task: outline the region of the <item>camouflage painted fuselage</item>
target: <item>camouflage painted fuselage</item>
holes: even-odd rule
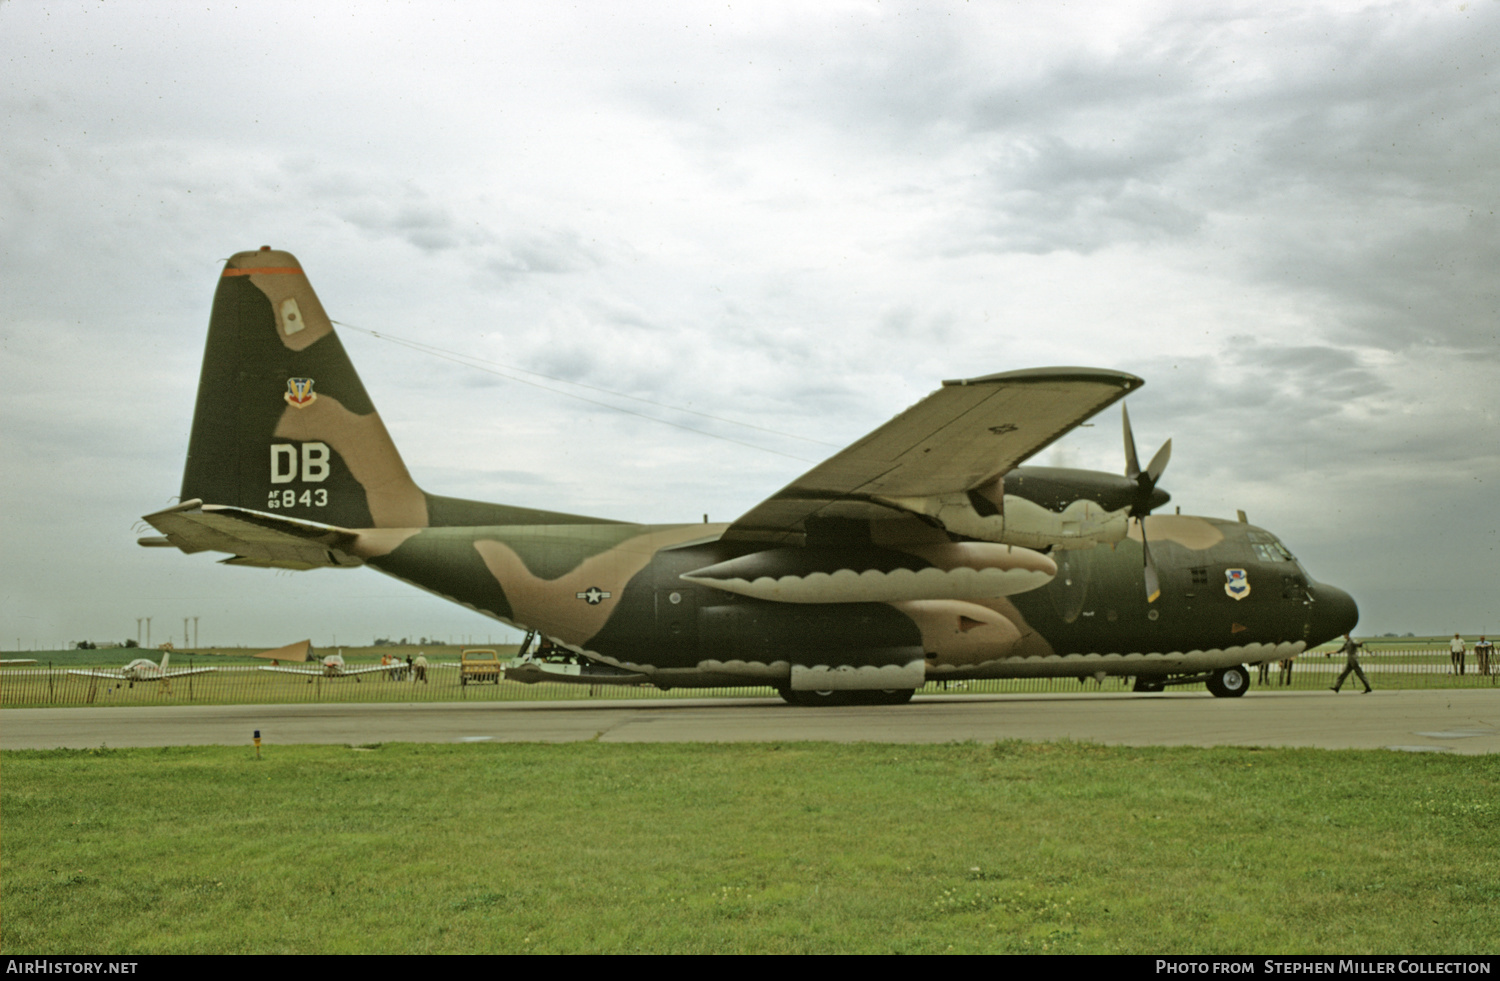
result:
[[[530,628],[581,654],[669,685],[719,685],[748,679],[785,683],[793,666],[898,666],[921,660],[928,678],[1014,677],[1031,675],[1168,674],[1286,657],[1338,635],[1343,595],[1314,583],[1268,532],[1244,523],[1183,516],[1152,516],[1145,521],[1164,585],[1156,603],[1144,601],[1141,547],[1135,540],[1057,554],[1057,576],[1040,588],[1001,599],[940,599],[876,602],[787,603],[759,599],[688,581],[683,576],[754,552],[718,539],[727,525],[642,526],[621,524],[415,529],[390,548],[390,532],[373,533],[363,559],[382,571],[508,623]],[[934,568],[930,562],[897,546],[866,543],[827,549],[827,572]],[[1240,570],[1238,598],[1228,590],[1229,570]],[[913,523],[912,539],[930,539],[932,530]]]

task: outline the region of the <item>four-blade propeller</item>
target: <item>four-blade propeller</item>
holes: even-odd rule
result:
[[[1132,430],[1127,409],[1122,404],[1124,446],[1126,459],[1125,476],[1136,482],[1139,490],[1131,505],[1130,516],[1139,522],[1142,543],[1145,583],[1148,602],[1154,602],[1160,595],[1159,575],[1147,541],[1143,518],[1155,507],[1165,502],[1168,498],[1165,492],[1157,493],[1156,486],[1169,461],[1171,453],[1171,439],[1167,440],[1154,456],[1144,471],[1140,469]]]

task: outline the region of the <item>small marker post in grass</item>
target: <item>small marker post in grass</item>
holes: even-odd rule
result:
[[[253,734],[253,740],[255,748],[257,761],[261,759],[261,755],[260,751],[261,745],[261,734],[260,730],[255,730]]]

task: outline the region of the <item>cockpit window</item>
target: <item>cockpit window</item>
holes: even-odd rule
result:
[[[1269,543],[1253,543],[1252,547],[1257,558],[1264,562],[1287,562],[1294,561],[1292,554],[1279,543],[1273,540]]]
[[[1294,562],[1296,558],[1271,534],[1259,529],[1252,529],[1247,532],[1247,537],[1257,558],[1264,562]]]

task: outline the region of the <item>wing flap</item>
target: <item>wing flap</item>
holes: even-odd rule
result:
[[[357,535],[346,529],[229,506],[205,505],[200,501],[193,500],[143,518],[165,536],[165,544],[157,537],[142,539],[141,544],[156,548],[168,544],[190,554],[205,551],[228,552],[231,556],[226,563],[302,570],[320,567],[360,566],[363,562],[350,550]]]
[[[732,524],[725,539],[780,544],[798,544],[808,519],[836,517],[877,518],[893,516],[893,505],[874,498],[921,497],[972,490],[999,477],[1143,383],[1139,377],[1118,371],[1086,368],[1044,368],[943,382],[943,387],[796,480]]]

